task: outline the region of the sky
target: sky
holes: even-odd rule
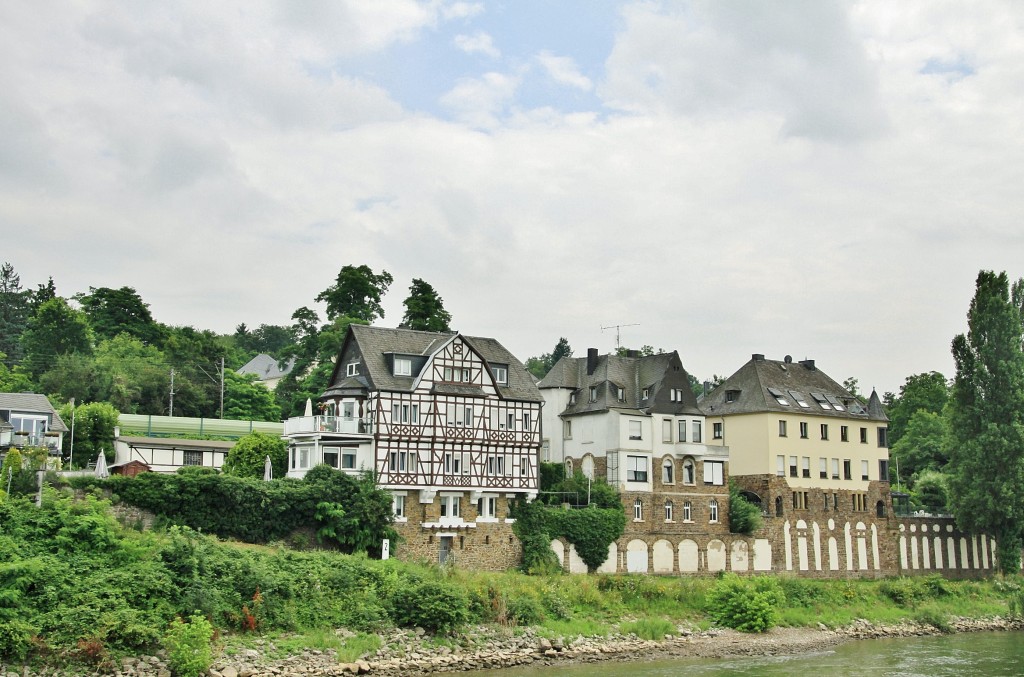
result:
[[[228,333],[238,325],[287,324],[297,307],[311,306],[344,265],[365,265],[394,275],[380,326],[398,326],[413,277],[433,284],[463,334],[495,337],[521,359],[548,352],[565,336],[577,355],[623,346],[677,350],[687,370],[701,380],[734,372],[755,353],[812,360],[836,381],[857,377],[862,391],[897,391],[908,375],[935,370],[952,377],[951,338],[964,330],[978,270],[1024,274],[1024,4],[1013,0],[718,1],[690,2],[377,0],[108,2],[34,0],[0,3],[0,255],[31,289],[51,276],[63,297],[95,287],[135,287],[158,321]]]

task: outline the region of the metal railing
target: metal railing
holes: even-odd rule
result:
[[[315,416],[292,417],[285,422],[284,434],[323,432],[339,434],[372,434],[372,427],[369,422],[359,418],[321,415]]]

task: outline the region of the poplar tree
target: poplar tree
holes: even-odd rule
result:
[[[968,311],[968,334],[954,337],[952,348],[956,369],[951,405],[952,428],[955,439],[949,464],[951,503],[959,527],[965,531],[991,534],[997,541],[999,569],[1005,573],[1018,571],[1024,528],[1024,350],[1024,313],[1024,279],[1014,283],[1011,296],[1007,275],[982,270],[977,277],[976,292]]]

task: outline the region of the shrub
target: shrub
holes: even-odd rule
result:
[[[211,624],[200,613],[194,613],[187,624],[179,617],[174,620],[164,637],[164,645],[167,651],[169,664],[176,677],[198,677],[206,672],[212,663],[212,655],[211,642],[213,631]]]
[[[511,597],[506,601],[507,609],[507,614],[510,621],[521,626],[540,624],[544,619],[544,612],[540,601],[531,595],[527,594],[520,594]]]
[[[462,592],[437,581],[426,581],[407,588],[398,590],[392,598],[393,618],[398,625],[406,627],[421,627],[431,632],[447,634],[466,622],[469,616],[468,601]]]
[[[884,595],[888,597],[899,606],[906,607],[912,606],[919,596],[919,590],[912,579],[903,577],[884,580],[879,586],[879,591]]]
[[[664,639],[666,635],[675,635],[678,631],[674,624],[666,620],[659,618],[646,618],[620,625],[620,632],[625,633],[631,633],[637,635],[640,639],[655,640],[659,640]]]
[[[749,535],[763,526],[763,520],[759,507],[746,499],[741,493],[735,482],[730,479],[729,488],[729,527],[731,533],[744,534]]]
[[[779,605],[785,600],[784,595],[776,580],[768,577],[758,577],[744,580],[735,574],[729,572],[719,580],[708,594],[706,600],[708,614],[716,623],[745,632],[765,632],[777,622]]]

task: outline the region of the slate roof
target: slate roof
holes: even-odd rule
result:
[[[416,368],[412,376],[394,376],[387,360],[387,354],[430,357],[456,336],[456,332],[433,332],[387,328],[353,324],[349,328],[338,362],[335,367],[330,387],[325,395],[358,389],[367,390],[411,391],[416,381]],[[532,377],[520,361],[494,338],[461,336],[488,364],[508,365],[508,386],[497,386],[504,399],[541,401],[542,398]],[[345,377],[346,361],[357,352],[361,360],[359,376]],[[444,384],[445,388],[471,388],[466,394],[481,395],[482,391],[476,386]]]
[[[256,374],[259,379],[263,381],[282,377],[290,373],[296,360],[293,358],[286,364],[284,369],[281,369],[277,360],[268,354],[262,353],[257,355],[235,372],[242,375],[247,374]]]
[[[69,430],[59,415],[53,407],[45,395],[32,393],[0,393],[0,412],[10,411],[20,413],[51,414],[49,429],[56,432],[68,432]],[[6,418],[5,414],[0,414],[0,418]]]
[[[689,378],[677,355],[677,351],[642,357],[629,357],[609,354],[596,356],[593,372],[588,374],[588,357],[570,357],[560,359],[538,385],[540,389],[557,388],[572,389],[576,394],[576,402],[567,406],[559,415],[572,415],[607,411],[612,409],[648,413],[702,415],[689,384]],[[669,394],[672,389],[681,390],[683,399],[674,402]],[[590,402],[590,387],[597,387],[597,400]],[[625,390],[623,400],[618,399],[615,386]],[[648,399],[642,397],[644,389],[648,390]]]
[[[882,421],[888,420],[877,394],[873,391],[867,407],[863,406],[850,392],[819,369],[812,360],[796,362],[766,359],[761,355],[754,355],[747,363],[701,400],[701,406],[707,415],[721,415],[768,412],[809,414],[828,417]],[[782,404],[772,390],[779,394],[787,404]]]

